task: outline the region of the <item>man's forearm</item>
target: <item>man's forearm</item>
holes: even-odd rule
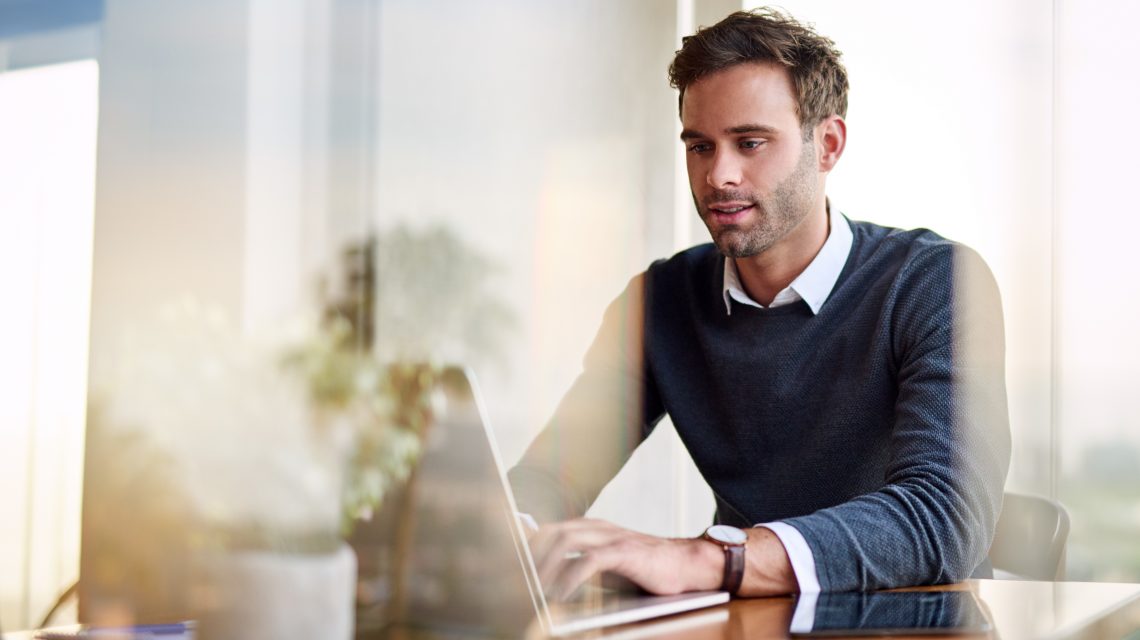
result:
[[[766,528],[752,528],[747,530],[749,540],[746,557],[746,571],[739,595],[744,596],[761,596],[794,593],[798,591],[798,584],[786,550],[780,540],[774,532]]]
[[[611,572],[621,575],[650,592],[664,595],[693,591],[718,590],[723,582],[725,556],[723,548],[715,543],[699,538],[662,538],[629,530],[605,521],[584,518],[541,526],[529,539],[540,581],[548,596],[556,600],[574,593],[581,584],[595,574]],[[738,592],[740,596],[780,595],[797,592],[798,586],[788,555],[776,534],[765,527],[745,530],[748,537],[744,580]]]

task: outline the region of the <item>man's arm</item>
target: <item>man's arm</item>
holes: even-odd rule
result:
[[[898,366],[899,392],[884,488],[828,509],[785,521],[802,535],[811,548],[823,591],[877,588],[963,580],[984,558],[991,542],[1009,457],[1009,437],[1004,382],[1004,340],[999,297],[991,273],[978,256],[966,248],[931,250],[908,264],[898,305],[891,317]],[[612,571],[628,577],[650,591],[665,593],[719,586],[724,554],[716,545],[702,540],[664,540],[593,521],[582,520],[544,527],[534,538],[543,576],[564,593],[596,571]],[[747,567],[741,595],[765,595],[798,590],[784,547],[769,530],[748,530]]]
[[[1010,449],[1004,374],[1004,337],[1000,298],[992,274],[976,252],[957,245],[945,245],[921,251],[900,273],[890,323],[899,383],[884,488],[833,507],[785,521],[803,534],[813,552],[823,591],[865,590],[896,586],[954,582],[967,578],[986,558],[1000,508]]]
[[[603,488],[621,468],[635,449],[649,434],[664,414],[664,409],[646,367],[643,349],[644,331],[644,273],[632,279],[624,291],[607,309],[600,329],[584,359],[583,370],[562,400],[547,426],[532,443],[520,461],[508,474],[520,511],[530,514],[541,523],[561,521],[582,516]]]

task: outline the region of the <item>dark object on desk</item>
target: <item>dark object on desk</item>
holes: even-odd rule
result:
[[[58,629],[44,629],[36,633],[35,638],[43,640],[62,640],[92,638],[103,638],[117,640],[194,640],[195,622],[189,622],[115,627],[85,626],[66,630]]]
[[[814,617],[809,627],[797,628],[797,621],[802,619],[800,606],[811,607],[810,596],[801,596],[797,602],[797,609],[790,631],[793,636],[853,636],[978,634],[987,633],[993,628],[978,605],[973,594],[968,591],[922,591],[918,592],[853,592],[820,594],[814,605]]]
[[[1069,517],[1064,507],[1057,502],[1043,497],[1010,493],[1006,493],[989,556],[994,568],[1028,579],[1050,581],[1063,579],[1066,540],[1069,530]]]

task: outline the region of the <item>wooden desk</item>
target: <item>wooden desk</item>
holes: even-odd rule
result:
[[[973,590],[994,624],[996,632],[988,637],[1012,640],[1051,638],[1078,639],[1113,639],[1126,637],[1140,629],[1140,584],[975,580],[955,585],[924,588],[924,590]],[[605,638],[609,640],[728,640],[786,638],[796,601],[790,597],[733,600],[729,604],[670,617],[580,635],[575,638]],[[470,638],[465,635],[391,629],[384,637],[396,640],[426,638]],[[4,633],[4,640],[32,640],[33,634],[29,632]],[[542,633],[536,632],[527,636],[539,638]]]
[[[975,592],[994,625],[996,631],[991,637],[1007,640],[1050,638],[1122,638],[1140,628],[1140,584],[972,580],[961,584],[924,589],[967,589]],[[794,611],[794,598],[739,599],[720,607],[611,629],[582,637],[607,638],[611,640],[674,639],[720,640],[724,639],[789,638],[787,631]]]

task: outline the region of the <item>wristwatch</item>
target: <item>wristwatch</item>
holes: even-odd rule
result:
[[[701,537],[721,546],[725,554],[725,563],[724,574],[721,589],[735,595],[739,590],[743,580],[745,569],[745,555],[747,535],[743,530],[727,525],[713,525],[707,529]]]

